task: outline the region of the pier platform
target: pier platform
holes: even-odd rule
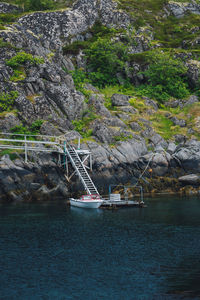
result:
[[[125,200],[121,199],[120,201],[104,200],[104,201],[101,206],[100,208],[106,208],[104,209],[115,208],[132,207],[145,207],[145,205],[143,201],[142,202],[140,201]]]

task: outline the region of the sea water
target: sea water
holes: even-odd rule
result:
[[[0,205],[0,299],[17,299],[21,300],[42,299],[121,299],[200,299],[200,198],[190,197],[184,198],[163,196],[159,198],[146,199],[147,208],[131,208],[115,210],[105,210],[101,209],[93,210],[68,207],[64,201],[55,201],[44,203],[18,204]]]

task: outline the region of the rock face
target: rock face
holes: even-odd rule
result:
[[[179,182],[180,182],[184,185],[199,185],[200,183],[200,176],[199,176],[195,174],[188,174],[190,175],[186,175],[178,178]]]
[[[174,137],[174,141],[166,142],[153,126],[153,122],[148,121],[143,118],[139,107],[135,108],[129,102],[131,97],[114,91],[112,96],[105,98],[99,91],[89,83],[80,88],[81,92],[76,89],[71,73],[76,68],[85,68],[86,62],[83,51],[79,51],[77,55],[64,55],[62,49],[65,44],[69,45],[75,41],[85,41],[93,37],[89,31],[97,20],[104,25],[122,29],[116,38],[119,42],[129,38],[132,42],[128,50],[132,55],[139,54],[159,46],[154,39],[154,35],[150,26],[142,27],[127,37],[128,32],[133,29],[134,21],[128,14],[119,10],[116,2],[109,0],[78,0],[71,9],[67,9],[62,11],[30,13],[22,17],[15,24],[6,26],[0,33],[0,39],[4,44],[0,49],[0,86],[1,92],[17,91],[19,96],[14,100],[15,111],[0,115],[0,130],[7,133],[14,127],[22,123],[29,126],[38,119],[44,121],[40,129],[40,134],[57,136],[61,135],[67,139],[79,139],[88,129],[92,131],[92,136],[83,147],[90,150],[93,155],[94,168],[93,178],[99,190],[103,193],[107,192],[108,184],[117,184],[130,182],[135,182],[139,174],[144,171],[148,163],[153,175],[162,176],[171,173],[172,168],[176,178],[189,172],[200,172],[200,143],[194,140],[187,141],[184,135],[178,133]],[[68,196],[70,187],[66,185],[66,181],[62,170],[52,161],[52,157],[39,155],[31,158],[37,162],[25,164],[20,157],[13,162],[5,155],[0,161],[0,198],[18,201],[22,199],[29,201],[36,199],[45,199],[53,195]],[[36,64],[26,63],[23,67],[24,77],[20,80],[11,80],[14,70],[6,64],[6,60],[16,55],[21,50],[43,58],[43,62]],[[117,74],[119,83],[123,82],[123,76],[126,72],[130,80],[135,85],[145,83],[146,79],[142,71],[146,70],[147,65],[136,61],[128,61],[125,70]],[[199,14],[199,6],[198,2],[186,3],[170,1],[167,7],[168,12],[177,17],[181,17],[189,11]],[[191,59],[192,53],[186,63],[188,70],[187,75],[193,88],[199,80],[199,62]],[[153,100],[146,97],[141,97],[143,108],[149,118],[158,112],[160,106]],[[181,108],[199,101],[197,95],[192,95],[186,100],[173,100],[165,105],[174,108]],[[21,11],[15,6],[0,2],[0,13],[11,13],[15,11]],[[186,127],[188,121],[170,115],[166,116],[177,126]],[[77,126],[81,127],[83,118],[91,119],[89,127],[77,132]],[[200,121],[198,115],[195,119],[195,130],[189,127],[191,135],[200,128]],[[71,184],[71,190],[78,191],[80,182],[76,179]],[[184,182],[184,178],[180,177],[180,182]]]
[[[55,163],[47,160],[47,164],[42,164],[40,161],[40,166],[36,164],[30,163],[26,164],[20,159],[16,159],[14,164],[10,159],[8,155],[5,155],[0,161],[0,197],[1,201],[18,201],[27,200],[25,201],[44,200],[51,199],[52,196],[63,197],[68,197],[69,195],[68,188],[66,184],[66,181],[61,170],[57,167]]]
[[[21,10],[18,6],[6,3],[0,3],[0,13],[9,13],[20,12]]]
[[[169,1],[167,8],[175,17],[179,18],[183,16],[187,13],[189,12],[195,14],[200,14],[200,3],[199,5],[198,1],[191,1],[191,3],[187,2],[183,2]]]

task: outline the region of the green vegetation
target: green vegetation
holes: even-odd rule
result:
[[[121,31],[103,26],[98,20],[91,29],[87,32],[91,34],[91,36],[88,40],[82,41],[75,41],[74,43],[67,45],[63,47],[63,53],[77,55],[81,48],[86,55],[87,60],[88,64],[88,69],[92,71],[83,73],[81,73],[80,70],[74,72],[73,77],[75,82],[82,83],[86,82],[90,82],[95,85],[99,87],[105,87],[106,85],[118,83],[117,72],[123,72],[125,68],[125,63],[128,58],[127,51],[127,47],[123,44],[119,42],[111,41],[111,38]]]
[[[11,81],[15,82],[23,80],[26,78],[26,74],[25,74],[24,70],[14,70],[14,72],[12,76],[10,78]]]
[[[98,40],[93,43],[89,49],[85,50],[86,56],[88,60],[88,68],[92,70],[88,76],[92,83],[97,86],[101,88],[109,85],[118,83],[117,74],[119,72],[123,72],[125,68],[125,63],[128,58],[127,47],[119,42],[116,43],[106,39],[98,38]]]
[[[32,64],[30,65],[37,64],[35,65],[44,63],[44,59],[40,57],[33,57],[33,55],[23,51],[18,53],[10,59],[6,61],[6,64],[14,69],[19,67],[22,66],[23,66],[27,63]]]
[[[9,130],[14,134],[20,134],[35,135],[39,134],[40,129],[44,121],[42,120],[37,120],[30,125],[32,126],[27,127],[22,125],[21,123],[21,125],[17,125]]]
[[[200,35],[200,31],[199,27],[200,19],[200,15],[187,14],[181,18],[175,18],[174,16],[170,16],[166,18],[163,18],[164,6],[168,2],[165,0],[118,0],[119,8],[125,10],[136,19],[135,23],[137,28],[144,26],[150,25],[155,35],[155,39],[165,47],[169,48],[178,47],[182,44],[183,40],[188,42],[188,49],[192,49],[191,48],[190,42]],[[198,49],[198,44],[191,46],[195,49]],[[176,2],[188,2],[186,1],[180,1],[180,0]],[[192,33],[192,31],[195,27],[195,32]]]
[[[133,136],[131,134],[127,136],[122,133],[118,136],[114,136],[114,138],[116,142],[119,141],[127,141],[127,140],[132,138]]]
[[[72,121],[72,123],[74,127],[74,129],[80,133],[83,138],[87,138],[91,136],[93,132],[93,130],[91,129],[89,129],[89,124],[98,117],[96,116],[98,115],[94,114],[91,110],[88,110],[84,111],[84,112],[81,120],[76,120]]]
[[[4,42],[2,38],[0,38],[0,48],[15,48],[12,44],[8,42]]]
[[[22,80],[24,80],[26,77],[26,73],[24,68],[27,64],[34,65],[40,64],[44,63],[44,59],[40,57],[33,57],[33,55],[25,52],[18,52],[17,54],[10,59],[6,61],[6,64],[12,68],[13,70],[13,74],[10,78],[10,80],[16,82]]]
[[[6,0],[5,2],[17,5],[23,9],[23,11],[37,11],[48,10],[64,8],[71,5],[74,1],[72,0],[56,0],[58,1],[50,0]],[[0,1],[0,2],[4,2],[4,1]]]
[[[0,94],[0,112],[7,111],[11,111],[13,108],[14,102],[15,100],[19,95],[17,91],[12,91],[8,93],[4,93]]]
[[[166,53],[156,50],[153,54],[149,55],[148,59],[150,64],[148,69],[142,73],[148,78],[148,85],[142,85],[137,89],[138,95],[148,96],[156,99],[162,102],[167,100],[172,97],[177,98],[184,98],[188,96],[189,92],[185,77],[187,70],[182,61],[178,59],[173,58],[169,53]]]
[[[16,152],[21,152],[21,150],[17,150],[5,149],[6,150],[1,150],[0,153],[0,157],[4,156],[4,155],[8,154],[10,158],[12,161],[16,159],[18,157]]]
[[[105,38],[109,39],[113,37],[116,33],[121,31],[122,30],[117,30],[113,28],[109,28],[103,25],[102,25],[100,21],[96,21],[94,25],[87,31],[87,34],[91,35],[91,38],[88,39],[83,41],[76,41],[70,44],[65,45],[63,48],[63,53],[65,54],[69,54],[76,55],[79,53],[80,49],[84,50],[85,49],[89,49],[92,44],[98,40],[98,38]]]

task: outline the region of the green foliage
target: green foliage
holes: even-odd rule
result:
[[[14,70],[14,72],[12,76],[10,78],[11,81],[15,82],[23,80],[26,78],[26,75],[24,71],[22,70]]]
[[[63,52],[64,54],[68,54],[77,55],[82,48],[82,50],[86,49],[89,49],[92,44],[99,38],[110,38],[117,32],[119,32],[117,30],[113,28],[109,28],[103,25],[102,24],[100,21],[96,21],[95,24],[86,32],[92,35],[92,37],[86,40],[82,41],[75,41],[72,43],[63,47]]]
[[[11,45],[12,44],[8,42],[4,42],[2,38],[0,38],[0,48],[15,48]]]
[[[18,157],[16,153],[14,153],[13,154],[13,150],[9,149],[5,149],[5,150],[0,151],[0,157],[4,156],[4,155],[8,154],[10,158],[12,161],[16,159]],[[14,151],[16,152],[16,150]]]
[[[33,133],[38,134],[42,125],[44,122],[44,120],[39,120],[41,119],[37,120],[31,124],[30,129],[31,133]]]
[[[118,81],[116,74],[119,72],[123,72],[125,67],[125,63],[128,58],[127,47],[120,42],[116,43],[111,41],[107,39],[98,38],[98,40],[93,43],[89,49],[85,50],[86,56],[88,60],[88,67],[93,71],[88,74],[89,78],[93,84],[101,88],[111,84],[116,84]]]
[[[119,141],[127,141],[129,139],[133,138],[133,136],[131,134],[127,136],[122,133],[118,136],[114,136],[114,138],[116,142]]]
[[[20,52],[18,53],[10,59],[6,61],[6,64],[14,69],[24,65],[27,63],[34,64],[42,64],[44,61],[44,59],[40,57],[33,57],[33,55],[25,52]]]
[[[35,135],[39,134],[40,129],[42,124],[43,124],[44,121],[42,120],[35,120],[37,121],[33,122],[29,128],[26,127],[21,124],[19,125],[14,126],[16,127],[11,128],[11,132],[14,134],[18,134],[31,135]]]
[[[12,110],[14,103],[15,100],[19,95],[17,91],[12,91],[9,93],[2,93],[0,96],[0,112],[7,111],[8,111]]]
[[[75,69],[74,71],[70,71],[70,75],[71,74],[74,81],[74,82],[76,89],[80,90],[80,91],[84,88],[84,84],[88,81],[86,73],[83,69]]]
[[[18,134],[27,134],[27,135],[31,134],[31,131],[26,127],[25,127],[21,124],[19,125],[14,126],[16,127],[11,128],[11,130],[9,130],[13,133]]]
[[[13,14],[9,13],[1,13],[0,16],[0,23],[1,25],[13,23],[14,22],[19,18],[20,14],[18,13],[15,14],[11,13]]]
[[[162,102],[166,101],[171,97],[180,98],[184,98],[189,95],[189,91],[186,82],[184,82],[187,69],[181,60],[173,58],[170,54],[158,51],[153,51],[155,52],[148,57],[150,63],[149,68],[143,73],[147,77],[149,85],[141,85],[137,90],[137,95],[144,95],[152,97],[157,99]]]
[[[30,1],[25,1],[26,3],[25,8],[26,6],[26,10],[36,11],[40,10],[44,10],[51,9],[55,8],[55,2],[52,0],[28,0]]]
[[[74,129],[80,133],[83,138],[87,138],[91,136],[93,132],[93,130],[88,128],[89,124],[95,119],[97,118],[97,115],[95,114],[90,110],[87,110],[83,112],[83,115],[81,120],[76,120],[72,121],[72,123],[74,127]]]
[[[180,133],[180,127],[178,126],[173,126],[173,122],[169,119],[164,116],[164,115],[159,112],[157,114],[152,116],[150,119],[151,120],[156,131],[158,133],[165,139],[167,140],[170,139],[176,134]]]

